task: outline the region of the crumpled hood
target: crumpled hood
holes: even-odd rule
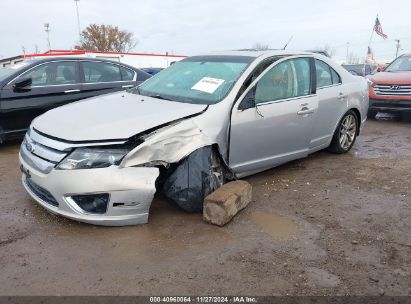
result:
[[[396,85],[406,84],[410,85],[411,83],[411,72],[380,72],[373,75],[369,75],[370,79],[377,84],[391,84],[393,85],[398,84]]]
[[[61,139],[69,141],[89,141],[119,139],[125,139],[149,129],[165,124],[172,121],[202,112],[207,108],[207,105],[201,105],[182,103],[158,99],[150,97],[138,95],[126,92],[117,92],[69,104],[49,111],[34,120],[32,126],[37,130],[45,134]]]

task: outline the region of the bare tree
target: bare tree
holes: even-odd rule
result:
[[[252,48],[253,49],[260,51],[271,49],[270,48],[268,44],[259,43],[255,43]]]
[[[124,30],[120,30],[117,26],[107,25],[90,24],[86,29],[82,31],[81,36],[81,41],[80,45],[76,45],[75,48],[81,50],[90,50],[107,52],[111,51],[114,52],[123,52],[132,50],[137,44],[137,42],[134,38],[133,33]]]
[[[346,63],[351,64],[359,64],[360,60],[360,58],[357,54],[350,52],[348,58],[348,62]]]

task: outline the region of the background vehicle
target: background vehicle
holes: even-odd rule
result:
[[[369,117],[374,117],[378,111],[399,112],[411,112],[411,54],[405,54],[397,58],[382,71],[368,76],[369,84],[369,96],[370,100],[369,113]]]
[[[343,64],[342,67],[343,67],[349,72],[354,75],[359,76],[365,76],[370,75],[373,71],[374,70],[372,66],[368,64]]]
[[[130,66],[105,60],[73,58],[48,58],[48,59],[28,61],[0,70],[0,143],[4,140],[22,137],[33,119],[37,116],[53,108],[81,99],[134,87],[151,76],[145,72]]]
[[[160,191],[186,211],[193,212],[201,211],[204,197],[219,187],[228,179],[250,175],[308,155],[323,148],[339,154],[350,150],[366,118],[368,107],[367,81],[352,75],[328,58],[318,54],[286,51],[232,51],[188,58],[176,63],[137,87],[124,93],[109,94],[52,110],[34,120],[21,147],[20,154],[24,185],[29,194],[46,209],[76,220],[103,225],[125,225],[146,223],[152,199],[156,191]]]
[[[158,73],[164,69],[162,68],[142,68],[142,70],[153,76],[154,75]]]

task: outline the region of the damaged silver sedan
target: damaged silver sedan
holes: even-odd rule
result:
[[[302,52],[280,51],[233,51],[203,56],[195,56],[176,63],[139,86],[126,92],[109,94],[52,110],[34,120],[21,146],[20,157],[23,184],[28,193],[48,211],[79,221],[100,225],[131,225],[147,223],[151,202],[156,192],[161,193],[188,212],[201,212],[203,198],[228,180],[242,177],[259,172],[323,149],[342,154],[350,150],[365,121],[368,107],[368,93],[366,80],[351,74],[322,55]]]

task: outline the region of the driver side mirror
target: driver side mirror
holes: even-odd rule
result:
[[[254,88],[249,91],[241,102],[238,108],[240,110],[245,110],[250,108],[254,108],[256,106],[255,101],[255,88]]]
[[[384,67],[378,67],[377,70],[377,72],[383,72],[384,71]]]
[[[32,84],[32,78],[30,77],[25,77],[23,78],[18,80],[13,84],[13,88],[16,90],[29,90]]]

